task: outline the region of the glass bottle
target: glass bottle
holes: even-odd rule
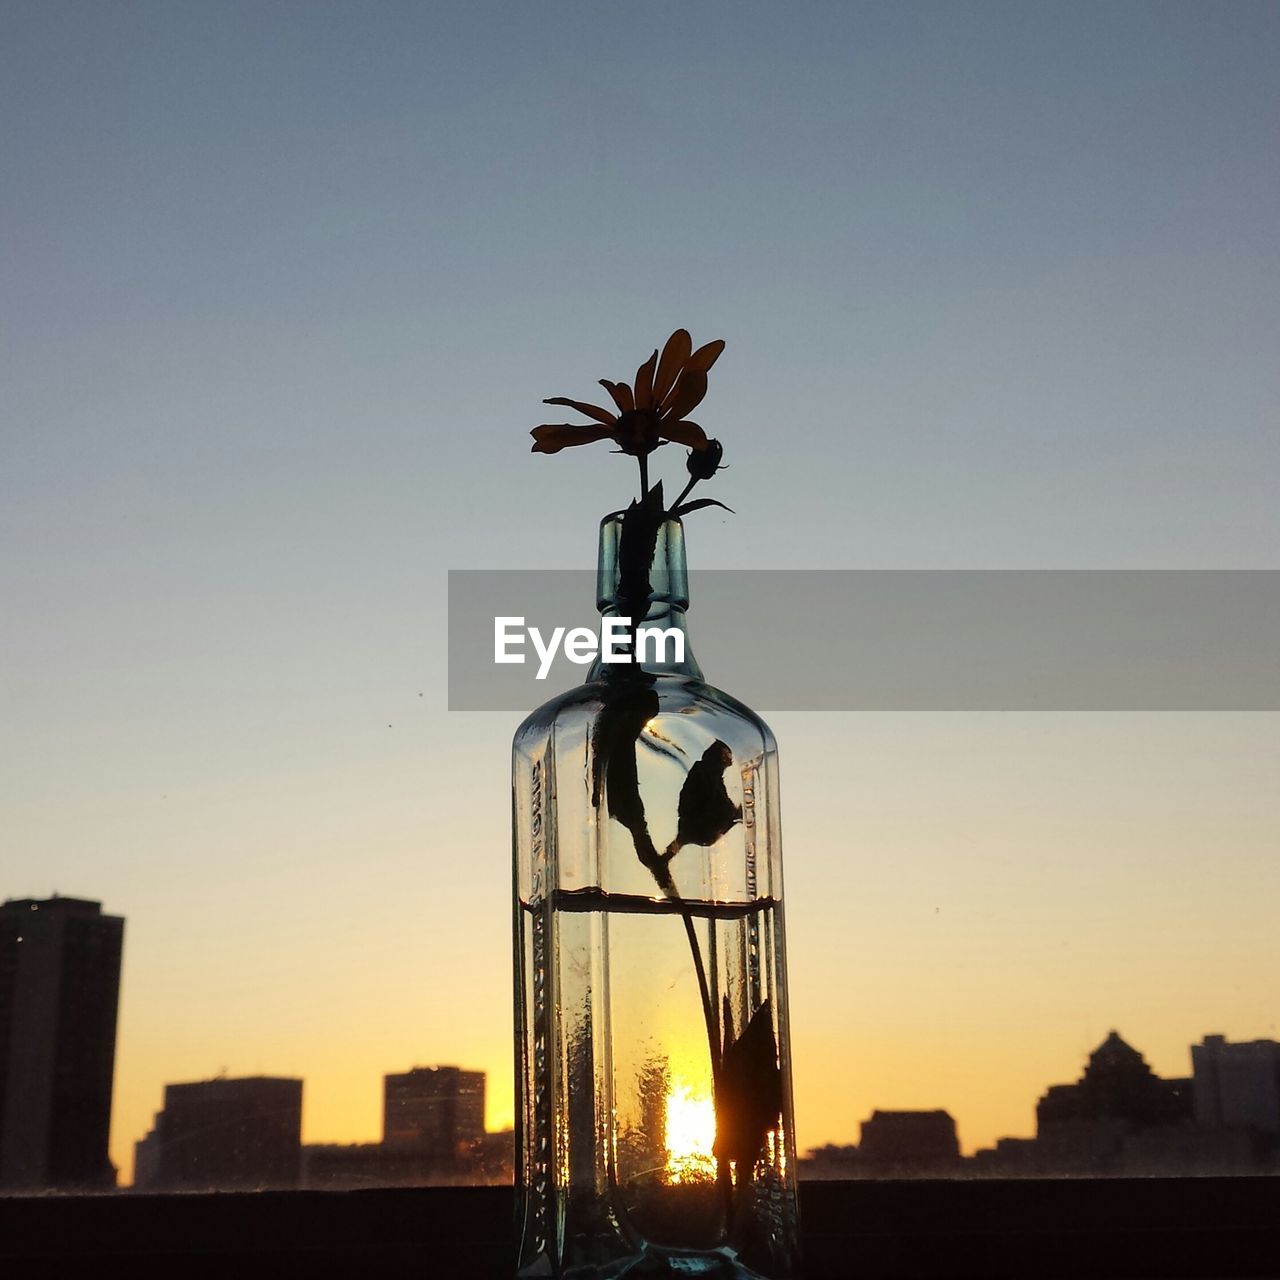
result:
[[[768,726],[746,706],[704,682],[684,630],[688,596],[682,525],[674,518],[658,524],[646,582],[624,576],[624,519],[613,515],[601,523],[597,603],[605,618],[630,617],[668,633],[665,653],[629,630],[620,648],[625,661],[594,664],[583,685],[537,709],[517,730],[513,744],[513,801],[518,1275],[586,1278],[686,1276],[791,1278],[799,1272],[799,1231],[786,990],[776,744]],[[641,603],[634,608],[622,593],[624,580]]]

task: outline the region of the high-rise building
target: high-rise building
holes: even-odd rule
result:
[[[72,898],[8,900],[0,906],[0,1188],[113,1188],[116,1175],[108,1154],[124,919],[102,914],[101,903]]]
[[[1280,1135],[1280,1043],[1270,1040],[1231,1043],[1220,1035],[1207,1035],[1201,1044],[1191,1046],[1193,1069],[1193,1093],[1196,1123],[1202,1126],[1255,1131],[1262,1134]]]
[[[389,1074],[384,1078],[384,1143],[389,1145],[412,1144],[425,1148],[440,1160],[453,1160],[463,1150],[484,1139],[485,1073],[443,1066],[439,1067],[417,1067],[405,1073]]]
[[[135,1187],[150,1190],[209,1190],[295,1188],[299,1183],[301,1167],[301,1131],[302,1079],[250,1077],[170,1084],[165,1087],[163,1110],[156,1115],[155,1128],[135,1147]]]

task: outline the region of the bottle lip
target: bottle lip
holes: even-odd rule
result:
[[[666,517],[658,526],[650,568],[647,619],[668,613],[687,609],[689,601],[682,521],[677,517]],[[600,520],[597,571],[597,608],[602,614],[618,606],[619,558],[624,513],[614,511]]]
[[[611,524],[621,525],[625,511],[616,511],[607,514],[600,519],[599,525],[602,530],[607,526]],[[682,518],[668,513],[659,525],[659,529],[671,525],[677,526],[683,532],[683,525]]]

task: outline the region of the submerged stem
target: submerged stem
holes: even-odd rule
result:
[[[701,952],[692,917],[686,910],[681,912],[697,976],[707,1032],[712,1072],[713,1108],[719,1123],[719,1105],[721,1098],[721,1077],[720,1036]],[[726,1231],[733,1225],[733,1188],[728,1162],[724,1157],[716,1156],[716,1181],[722,1197]]]
[[[712,1072],[713,1090],[718,1091],[721,1071],[719,1033],[705,968],[692,917],[687,911],[682,911],[682,918],[690,946],[700,993],[708,1039]]]
[[[705,965],[692,914],[681,905],[683,901],[664,861],[657,864],[647,863],[659,886],[670,901],[681,906],[681,916],[689,944],[697,979],[707,1035],[712,1077],[713,1105],[718,1125],[720,1120],[721,1084],[722,1068],[719,1025],[711,994]],[[725,1229],[730,1230],[733,1218],[733,1186],[727,1158],[716,1156],[716,1181],[722,1197],[725,1219]]]

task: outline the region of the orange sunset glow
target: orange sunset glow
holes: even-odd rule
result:
[[[715,1176],[716,1162],[712,1152],[716,1130],[715,1108],[710,1094],[695,1094],[689,1085],[677,1079],[673,1081],[665,1100],[664,1119],[664,1140],[667,1153],[665,1173],[668,1181],[676,1184],[709,1180]]]
[[[644,505],[686,527],[689,647],[712,693],[760,713],[779,749],[733,750],[732,797],[714,768],[719,729],[697,750],[637,712],[613,779],[595,726],[547,733],[565,770],[548,783],[544,853],[611,832],[637,898],[707,868],[698,926],[647,901],[594,933],[612,950],[544,990],[594,1024],[585,1147],[613,1125],[622,1184],[712,1206],[717,1173],[712,1078],[767,996],[777,1029],[766,1080],[785,1077],[791,1171],[814,1176],[815,1147],[857,1148],[875,1111],[943,1115],[958,1173],[1004,1138],[1037,1139],[1041,1099],[1077,1081],[1113,1030],[1193,1113],[1193,1044],[1280,1041],[1280,613],[1277,397],[1280,5],[1127,0],[1124,5],[702,2],[643,13],[625,5],[160,3],[13,0],[0,15],[5,327],[0,372],[0,900],[84,898],[124,921],[111,1084],[97,1091],[96,1168],[129,1189],[169,1085],[263,1076],[301,1081],[300,1187],[312,1146],[386,1146],[385,1076],[444,1065],[484,1074],[483,1123],[445,1151],[501,1150],[517,1117],[514,944],[539,935],[513,920],[513,735],[529,710],[585,679],[586,666],[489,663],[494,633],[460,634],[457,578],[581,572],[583,616],[525,623],[596,623],[600,518]],[[1005,659],[970,645],[971,700],[946,698],[973,571],[1102,579],[1128,604],[1132,579],[1229,579],[1257,603],[1247,618],[1192,599],[1199,661],[1239,695],[1218,703],[1129,701],[1130,683],[1167,667],[1140,644],[1099,703],[1056,700],[1025,608],[991,626]],[[931,687],[839,700],[830,691],[878,646]],[[870,604],[856,580],[898,574],[943,580],[932,620]],[[484,690],[524,675],[536,693],[504,711],[456,709],[449,676],[478,653]],[[619,817],[633,747],[655,761],[644,814]],[[1098,637],[1053,585],[1040,634]],[[726,906],[769,914],[767,941],[729,947]],[[543,901],[597,884],[594,846]],[[1110,658],[1106,634],[1060,683],[1086,686]],[[731,979],[728,957],[784,967],[786,981]],[[786,607],[773,572],[817,582],[807,607]],[[13,923],[0,954],[0,1013],[21,940]],[[702,577],[735,583],[717,630]],[[800,674],[808,701],[767,692],[774,674]],[[724,840],[742,842],[734,875],[711,875]],[[778,897],[755,889],[778,843]],[[545,1075],[574,1079],[563,1045]]]

